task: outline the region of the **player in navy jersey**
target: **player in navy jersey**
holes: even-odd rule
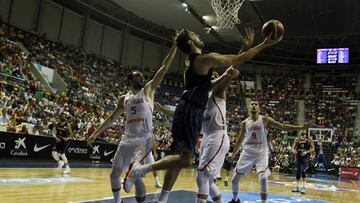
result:
[[[165,175],[163,187],[159,197],[155,202],[167,202],[168,197],[173,186],[182,168],[190,166],[193,162],[193,156],[195,153],[195,147],[202,125],[203,114],[208,100],[208,95],[210,91],[218,82],[232,76],[231,71],[219,78],[216,82],[212,83],[211,78],[213,68],[222,66],[239,65],[244,63],[252,58],[265,48],[275,44],[281,41],[282,37],[274,40],[268,37],[261,43],[255,47],[241,54],[233,55],[224,55],[217,53],[213,53],[205,54],[201,52],[205,44],[196,33],[183,29],[177,39],[177,45],[180,50],[187,54],[190,62],[184,73],[184,82],[185,90],[178,103],[174,115],[172,130],[173,141],[171,148],[175,155],[171,155],[164,158],[151,164],[143,165],[136,163],[129,175],[128,182],[125,182],[124,187],[131,187],[135,180],[154,170],[167,170]]]
[[[291,190],[294,192],[300,192],[299,188],[300,176],[302,177],[302,186],[301,193],[304,194],[306,193],[305,183],[306,173],[309,164],[310,154],[314,152],[315,149],[313,139],[310,137],[308,137],[306,131],[300,131],[299,135],[294,141],[294,142],[292,146],[292,152],[294,153],[296,161],[296,185],[295,189]]]

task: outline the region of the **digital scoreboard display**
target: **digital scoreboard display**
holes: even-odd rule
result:
[[[317,64],[344,64],[349,63],[349,48],[325,48],[321,49],[317,49]]]

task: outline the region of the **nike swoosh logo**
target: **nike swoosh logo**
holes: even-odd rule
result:
[[[109,151],[111,152],[106,152],[106,149],[104,152],[104,156],[107,156],[114,152],[116,150]]]
[[[38,152],[42,150],[51,145],[51,144],[46,145],[41,147],[37,147],[37,143],[34,147],[34,152]]]

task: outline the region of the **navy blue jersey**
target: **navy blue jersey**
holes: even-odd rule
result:
[[[67,123],[59,123],[56,128],[56,136],[61,139],[65,139],[65,140],[70,136],[68,131],[67,126],[68,126]]]
[[[296,146],[296,148],[297,156],[301,156],[301,154],[302,152],[310,150],[311,146],[308,138],[302,139],[300,138]],[[307,156],[309,155],[308,153]]]
[[[200,108],[205,109],[207,101],[208,101],[208,94],[210,90],[211,86],[211,83],[212,69],[210,70],[209,71],[207,75],[199,75],[195,73],[194,67],[193,63],[196,57],[200,55],[200,54],[193,53],[189,55],[190,64],[185,71],[184,76],[184,80],[185,90],[181,98],[181,99],[189,102],[200,107]]]

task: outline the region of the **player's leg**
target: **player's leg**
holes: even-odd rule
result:
[[[151,164],[155,162],[155,161],[154,157],[152,153],[149,153],[145,159],[145,164]],[[162,186],[159,181],[158,175],[156,171],[151,172],[153,173],[153,176],[155,180],[155,187],[159,188],[163,187]]]
[[[71,172],[71,171],[68,160],[66,156],[66,154],[65,154],[69,144],[69,141],[63,142],[63,145],[61,146],[60,155],[61,159],[63,160],[65,169],[63,173],[65,173],[66,174]]]
[[[158,198],[159,203],[160,202],[164,202],[166,203],[170,194],[170,192],[174,185],[182,168],[175,168],[173,169],[167,170],[165,173],[164,179],[164,183],[160,194]]]
[[[296,170],[295,168],[296,176],[296,185],[295,189],[292,190],[292,192],[300,192],[299,187],[300,178],[301,174],[301,170],[302,166],[301,162],[301,158],[296,157],[295,163],[296,165]]]
[[[138,179],[134,182],[135,188],[135,198],[138,203],[144,203],[146,198],[146,190],[145,185],[143,179],[144,178],[140,178]]]
[[[304,194],[306,193],[306,172],[308,168],[309,160],[309,156],[305,157],[304,156],[302,163],[302,168],[301,172],[302,180],[302,186],[301,193]]]
[[[257,172],[259,177],[260,185],[260,190],[261,202],[264,203],[267,201],[268,193],[268,176],[271,174],[268,168],[268,162],[269,158],[267,154],[265,154],[258,157],[256,163],[255,162]]]
[[[59,151],[61,150],[61,141],[59,142],[54,144],[52,151],[52,156],[53,158],[58,164],[57,170],[61,170],[64,164],[64,162],[60,159],[60,155]]]
[[[206,202],[208,198],[210,182],[210,179],[214,178],[206,171],[208,170],[198,170],[197,172],[196,181],[198,188],[197,199],[197,203],[206,203]]]
[[[220,189],[216,186],[215,182],[212,181],[212,179],[210,179],[210,190],[209,188],[210,192],[210,195],[212,199],[215,203],[224,203]]]
[[[232,199],[230,203],[236,203],[240,202],[240,200],[238,196],[238,192],[240,191],[240,182],[243,177],[249,172],[250,172],[254,164],[256,159],[252,157],[250,157],[244,154],[241,154],[241,155],[234,170],[233,176],[232,179],[232,187],[233,195]]]
[[[121,150],[120,145],[119,145],[113,159],[112,168],[110,175],[110,179],[111,187],[114,198],[114,202],[117,203],[121,203],[121,194],[120,196],[121,184],[120,177],[123,170],[125,160]]]

